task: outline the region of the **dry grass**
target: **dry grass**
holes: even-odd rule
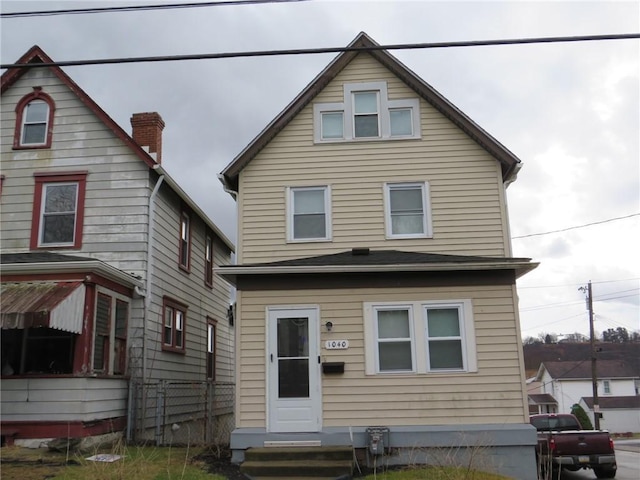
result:
[[[222,476],[207,473],[204,462],[193,460],[203,449],[143,447],[118,445],[109,449],[87,454],[70,454],[49,451],[44,449],[28,449],[16,447],[3,447],[0,452],[1,458],[0,477],[4,480],[88,480],[126,480],[130,479],[143,480],[225,480]],[[97,453],[107,453],[122,456],[122,459],[111,463],[90,461],[85,458]]]

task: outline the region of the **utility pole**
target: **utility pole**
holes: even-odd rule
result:
[[[597,364],[594,325],[592,290],[592,284],[590,280],[587,287],[580,287],[580,290],[584,292],[586,289],[587,295],[587,308],[589,315],[590,336],[591,356],[592,391],[593,397],[594,427],[598,431],[600,428],[600,413],[598,393]]]

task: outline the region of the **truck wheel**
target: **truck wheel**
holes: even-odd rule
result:
[[[615,477],[616,473],[616,469],[609,468],[605,468],[599,467],[601,468],[595,468],[593,469],[595,474],[598,479],[611,479]]]

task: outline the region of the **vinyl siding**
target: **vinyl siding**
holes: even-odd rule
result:
[[[154,342],[149,374],[151,378],[181,381],[202,380],[206,368],[207,317],[216,320],[216,380],[231,382],[234,376],[233,354],[234,332],[227,319],[227,309],[230,303],[231,287],[221,277],[213,275],[213,289],[205,285],[204,277],[205,225],[197,216],[191,214],[191,246],[190,269],[188,273],[178,267],[181,203],[177,195],[163,185],[160,190],[156,203],[153,258],[152,300],[149,312],[150,324],[149,333]],[[185,354],[162,351],[162,309],[164,295],[187,306],[185,333]],[[214,236],[214,266],[230,264],[230,251],[221,240]]]
[[[32,69],[21,77],[2,97],[2,131],[1,142],[3,183],[1,229],[3,237],[3,252],[28,251],[31,231],[31,218],[35,188],[34,173],[52,173],[76,171],[87,171],[84,219],[81,251],[73,249],[55,249],[60,253],[80,254],[108,262],[117,268],[145,277],[149,184],[149,168],[122,143],[77,97],[69,88],[45,70]],[[12,150],[16,119],[15,105],[25,95],[31,92],[34,86],[39,86],[56,102],[51,149]]]
[[[417,94],[367,54],[361,54],[347,67],[266,146],[241,172],[239,186],[239,263],[263,262],[344,251],[356,246],[440,253],[498,256],[506,256],[509,251],[502,180],[498,162],[470,138],[424,100],[420,101],[422,139],[378,141],[362,141],[317,145],[313,143],[313,103],[343,102],[343,83],[371,81],[387,81],[389,99],[417,98]],[[385,239],[384,182],[427,181],[430,187],[433,239]],[[286,243],[286,186],[327,185],[331,185],[332,240],[328,242]]]
[[[331,319],[334,326],[331,333],[320,327],[320,351],[323,361],[345,361],[345,373],[340,375],[321,375],[323,427],[344,426],[347,420],[351,426],[368,426],[379,423],[380,412],[385,412],[385,426],[499,423],[521,423],[526,421],[523,388],[523,373],[520,367],[513,290],[508,286],[482,286],[484,287],[411,288],[400,291],[389,289],[376,289],[280,291],[239,291],[238,300],[242,307],[238,346],[242,355],[238,369],[237,427],[263,427],[266,416],[265,393],[267,379],[265,342],[266,334],[266,307],[277,305],[318,305],[320,312],[319,326]],[[472,299],[478,372],[386,375],[365,375],[365,347],[363,302],[401,302]],[[331,339],[347,339],[350,347],[345,350],[325,350],[324,342]],[[416,342],[422,339],[422,332],[416,332]]]
[[[2,380],[2,421],[38,421],[44,418],[48,421],[87,421],[126,416],[127,412],[126,405],[128,393],[128,383],[127,379],[65,378],[63,383],[58,379],[35,378],[12,379],[8,378]]]
[[[0,227],[3,253],[29,252],[35,185],[33,172],[52,172],[87,171],[82,249],[55,249],[58,253],[94,257],[146,281],[149,213],[149,198],[158,176],[91,111],[73,92],[47,69],[30,69],[2,95],[1,144],[3,183],[2,187]],[[230,286],[219,277],[213,276],[213,288],[204,285],[204,254],[205,222],[194,215],[192,219],[192,237],[191,274],[186,274],[178,268],[178,233],[181,198],[165,184],[158,193],[155,209],[152,292],[151,305],[147,314],[148,379],[189,380],[205,381],[206,367],[206,316],[217,320],[217,380],[233,381],[233,327],[229,326],[226,315],[230,300]],[[56,102],[51,149],[12,150],[16,118],[15,105],[37,85]],[[186,350],[185,355],[162,352],[161,345],[162,298],[166,295],[187,305]],[[144,299],[134,298],[131,303],[129,330],[129,362],[134,378],[142,374]],[[214,235],[214,265],[229,264],[231,253],[223,241]]]

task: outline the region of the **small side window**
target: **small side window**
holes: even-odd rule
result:
[[[180,226],[179,249],[179,264],[180,268],[188,272],[190,268],[191,240],[191,229],[190,220],[191,218],[189,212],[182,210],[180,217]]]

